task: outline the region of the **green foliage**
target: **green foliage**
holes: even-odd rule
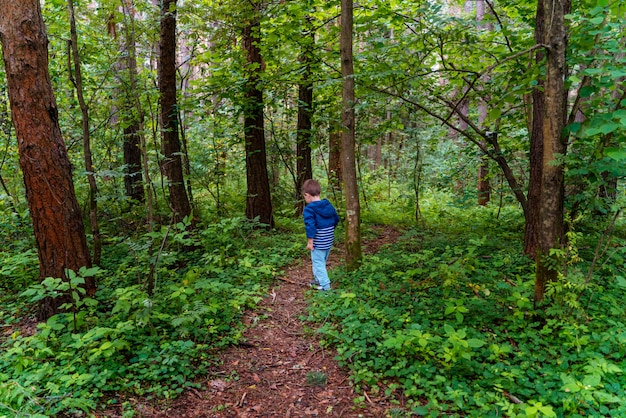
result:
[[[314,296],[308,319],[320,322],[319,330],[326,343],[336,347],[340,364],[350,368],[356,387],[393,394],[400,389],[416,415],[537,417],[562,416],[618,416],[626,412],[624,370],[626,316],[620,307],[624,292],[623,263],[611,263],[612,272],[594,280],[586,280],[582,272],[590,263],[589,254],[576,250],[593,242],[592,237],[570,232],[570,248],[559,255],[562,265],[568,266],[558,281],[549,285],[546,310],[535,310],[532,301],[534,274],[532,261],[521,255],[520,243],[521,225],[514,212],[504,210],[497,221],[489,208],[457,209],[438,198],[436,204],[426,204],[425,221],[430,230],[409,230],[399,243],[367,258],[359,270],[350,274],[335,271],[334,281],[341,284],[331,297]]]
[[[137,238],[137,242],[157,241],[162,246],[163,258],[154,266],[155,259],[144,254],[149,246],[120,240],[120,252],[111,251],[118,256],[130,245],[135,249],[117,262],[119,270],[83,269],[76,273],[68,271],[68,280],[48,278],[21,293],[32,302],[70,292],[72,297],[66,313],[58,314],[38,326],[35,335],[22,335],[17,329],[4,343],[0,363],[0,386],[4,389],[0,413],[17,411],[21,413],[51,415],[92,411],[106,394],[118,392],[160,398],[175,398],[187,387],[199,387],[198,378],[204,375],[213,361],[212,353],[239,340],[242,329],[240,319],[243,311],[256,306],[268,283],[297,252],[289,236],[265,235],[249,221],[239,218],[222,220],[219,224],[207,226],[201,234],[187,234],[185,225],[173,226],[171,233],[151,233]],[[95,299],[85,297],[81,287],[85,277],[97,274],[101,283]],[[132,283],[136,273],[147,274],[153,267],[159,279],[152,295],[148,292],[143,281]],[[176,249],[190,244],[198,245],[200,249],[189,253],[183,266]],[[127,277],[131,263],[134,273]]]

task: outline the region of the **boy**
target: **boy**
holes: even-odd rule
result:
[[[339,222],[339,217],[336,210],[328,200],[320,198],[321,190],[320,184],[316,180],[308,179],[303,184],[302,191],[306,204],[303,214],[307,240],[307,249],[311,251],[312,268],[315,282],[311,283],[313,288],[323,291],[330,290],[330,280],[328,276],[326,265],[327,260],[334,241],[334,230]]]

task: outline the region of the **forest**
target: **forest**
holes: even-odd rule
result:
[[[0,417],[100,417],[183,416],[169,410],[190,395],[214,402],[209,410],[184,416],[502,417],[626,417],[626,225],[624,220],[626,160],[626,3],[622,0],[337,0],[0,0],[0,240]],[[278,404],[250,409],[258,377],[234,403],[215,396],[215,382],[227,386],[246,379],[222,357],[233,348],[253,348],[247,333],[274,318],[271,305],[281,287],[304,308],[288,317],[299,323],[304,357],[310,359],[322,350],[347,377],[340,382],[354,394],[345,406],[331,395],[315,409],[281,411]],[[312,277],[304,225],[302,183],[315,178],[340,215],[329,267],[332,289],[324,293],[307,287]],[[334,392],[337,388],[328,369],[303,369],[299,390]],[[267,385],[270,392],[293,387],[277,380]],[[272,353],[275,362],[288,354]]]

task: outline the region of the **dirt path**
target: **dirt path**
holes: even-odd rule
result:
[[[244,335],[245,343],[230,348],[220,354],[221,365],[208,376],[206,391],[188,391],[162,411],[146,405],[136,405],[142,417],[209,417],[213,418],[238,417],[244,418],[275,417],[383,417],[390,406],[387,401],[366,394],[364,402],[357,406],[353,400],[358,396],[351,385],[347,371],[340,368],[334,360],[334,352],[321,347],[314,331],[298,318],[305,313],[307,292],[313,292],[307,287],[311,277],[311,261],[305,259],[286,270],[283,278],[274,285],[257,310],[246,313],[244,320],[249,327]],[[390,230],[381,230],[378,238],[364,246],[365,253],[375,252],[383,244],[396,241],[397,234]],[[334,249],[329,260],[329,268],[338,265],[342,256],[338,250]],[[315,377],[327,379],[315,386]]]

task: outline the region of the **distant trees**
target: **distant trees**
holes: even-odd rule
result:
[[[59,125],[59,114],[48,71],[47,36],[38,0],[25,0],[17,2],[10,0],[0,0],[0,33],[13,123],[17,134],[20,160],[39,258],[39,279],[50,277],[67,279],[66,269],[77,271],[84,266],[91,267],[91,262],[81,213],[75,193],[71,167]],[[58,312],[58,308],[68,299],[61,297],[55,299],[47,298],[41,301],[38,317],[43,320]],[[84,285],[88,294],[94,295],[96,288],[93,278],[87,277]]]
[[[192,213],[191,178],[200,195],[216,202],[209,215],[218,217],[233,209],[272,227],[277,210],[298,205],[299,187],[304,178],[327,176],[328,191],[345,212],[347,263],[356,267],[360,258],[360,196],[365,198],[367,182],[387,176],[387,193],[396,188],[403,199],[415,199],[421,187],[454,188],[455,198],[487,205],[497,191],[502,203],[516,201],[525,217],[524,253],[537,258],[537,301],[546,282],[554,279],[558,268],[547,257],[564,243],[563,219],[568,211],[564,185],[575,178],[576,210],[588,202],[615,195],[615,185],[623,174],[614,162],[621,158],[623,73],[609,64],[604,55],[617,56],[613,39],[624,19],[611,6],[588,9],[584,5],[561,18],[560,6],[544,0],[514,4],[488,1],[432,2],[426,7],[410,0],[371,1],[352,16],[350,0],[339,3],[305,0],[271,3],[226,1],[201,3],[170,0],[125,0],[121,2],[100,2],[97,10],[78,5],[76,15],[82,29],[100,27],[103,21],[122,24],[123,40],[86,31],[72,61],[82,63],[82,86],[87,95],[81,99],[67,85],[64,35],[52,38],[52,46],[60,42],[51,60],[54,87],[60,91],[61,127],[77,130],[68,136],[69,156],[77,167],[82,157],[87,175],[77,176],[76,187],[87,209],[103,201],[145,200],[149,219],[163,223],[171,211],[177,221]],[[77,108],[84,111],[89,104],[88,125],[81,126],[81,138],[93,138],[90,164],[87,148],[78,149]],[[59,34],[72,33],[56,13],[49,16]],[[93,201],[93,181],[98,180],[100,199]],[[411,175],[419,152],[420,176]],[[177,45],[183,38],[188,46],[183,57]],[[89,53],[109,41],[107,52]],[[577,119],[566,119],[568,108],[576,111]],[[184,78],[185,94],[175,87]],[[131,216],[124,203],[121,216]],[[184,113],[185,129],[178,125]],[[568,144],[576,153],[566,153]]]

